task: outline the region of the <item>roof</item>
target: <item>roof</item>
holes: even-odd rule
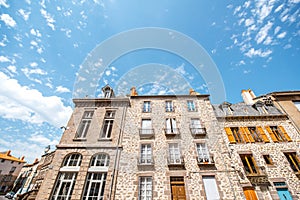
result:
[[[21,158],[17,158],[13,156],[10,154],[12,152],[9,150],[6,152],[0,152],[0,159],[3,159],[13,161],[25,163],[26,161],[24,160],[24,156],[20,159]]]
[[[240,103],[232,104],[231,103],[230,107],[232,111],[232,114],[226,114],[223,110],[223,105],[225,104],[221,104],[213,105],[213,107],[217,117],[224,117],[228,116],[233,117],[254,116],[283,116],[284,114],[275,107],[270,105],[263,105],[265,110],[268,112],[266,114],[262,114],[257,110],[256,105],[257,104],[252,105],[248,105],[243,102]]]

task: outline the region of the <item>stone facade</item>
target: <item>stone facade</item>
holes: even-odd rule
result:
[[[278,191],[282,189],[288,191],[294,199],[299,199],[299,174],[292,169],[286,155],[299,156],[299,143],[297,139],[299,134],[287,116],[271,105],[264,107],[263,103],[256,101],[253,105],[224,103],[220,105],[211,105],[208,95],[201,95],[193,91],[188,95],[162,95],[144,96],[138,95],[133,87],[131,96],[119,98],[114,96],[110,87],[106,86],[103,90],[106,98],[88,99],[74,99],[75,108],[61,139],[40,189],[36,199],[57,199],[56,195],[60,195],[67,199],[78,200],[92,194],[93,188],[89,186],[92,181],[103,184],[97,189],[97,199],[128,199],[132,200],[145,199],[167,200],[178,199],[202,200],[211,198],[229,200],[248,199],[254,193],[256,199],[280,199]],[[225,128],[232,127],[258,127],[262,127],[267,142],[255,142],[251,141],[233,142]],[[282,127],[288,135],[285,141],[274,142],[266,127],[270,126]],[[68,194],[59,194],[57,190],[63,181],[62,175],[75,174]],[[255,167],[255,173],[249,173],[247,161],[250,167]],[[266,163],[266,158],[270,158],[272,163]],[[95,159],[99,152],[103,157]],[[72,155],[80,156],[71,159]],[[92,178],[98,174],[98,179]]]

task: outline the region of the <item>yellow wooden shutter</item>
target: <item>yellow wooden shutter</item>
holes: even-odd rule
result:
[[[272,142],[278,142],[278,141],[275,135],[269,126],[265,126],[266,129],[270,135],[272,140],[274,141]]]
[[[269,142],[270,142],[267,136],[264,132],[261,126],[258,126],[257,129],[260,134],[260,135],[264,142],[268,143]]]
[[[278,126],[281,132],[282,133],[283,133],[285,137],[288,142],[291,142],[292,140],[289,136],[285,130],[282,126]]]
[[[244,189],[244,195],[245,193],[246,200],[258,200],[257,196],[254,189],[246,188],[248,189]]]
[[[246,134],[248,138],[251,143],[254,143],[255,141],[250,132],[248,128],[247,127],[243,127],[244,131]]]
[[[230,142],[231,143],[236,143],[236,141],[230,128],[231,127],[225,127],[225,130],[227,135]]]
[[[250,143],[248,142],[250,142],[247,136],[245,131],[244,131],[243,127],[239,127],[239,131],[238,132],[241,136],[243,141],[242,142]]]

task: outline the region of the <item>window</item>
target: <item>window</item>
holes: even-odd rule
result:
[[[231,143],[247,143],[251,142],[251,143],[255,142],[259,142],[263,141],[265,142],[269,142],[269,140],[267,136],[265,134],[261,127],[225,127],[225,130],[227,135],[230,142]]]
[[[67,156],[66,157],[64,160],[62,167],[76,167],[80,166],[82,157],[81,154],[71,154]]]
[[[206,134],[206,132],[205,128],[203,128],[201,124],[200,119],[196,118],[192,118],[191,121],[190,129],[192,134],[197,135],[202,134]]]
[[[246,154],[244,155],[240,155],[242,162],[247,176],[248,175],[254,175],[259,174],[259,172],[258,167],[257,167],[254,159],[252,155],[253,154]]]
[[[188,111],[196,111],[196,110],[194,102],[195,101],[189,100],[187,102]]]
[[[102,131],[101,138],[110,138],[111,136],[113,125],[115,115],[115,111],[106,111],[104,119]]]
[[[153,134],[152,123],[151,119],[142,119],[142,127],[140,133],[142,135],[151,135]]]
[[[17,168],[13,166],[10,170],[9,173],[14,173],[16,169]]]
[[[300,101],[294,101],[294,104],[297,108],[299,112],[300,110]]]
[[[89,166],[85,187],[84,192],[82,198],[82,200],[92,200],[90,199],[99,200],[103,200],[104,198],[105,187],[109,162],[109,155],[102,153],[93,156],[90,163],[90,168]]]
[[[62,166],[58,175],[58,178],[55,184],[55,186],[50,199],[53,200],[69,200],[71,197],[74,186],[81,162],[82,157],[81,154],[75,153],[74,154],[70,154],[65,157]]]
[[[260,114],[268,114],[267,110],[263,107],[265,106],[257,106],[257,110],[258,110]]]
[[[107,173],[88,173],[86,183],[85,189],[82,200],[88,200],[92,199],[97,200],[103,200],[104,198],[105,185],[106,181]]]
[[[202,176],[202,178],[203,182],[206,195],[206,199],[209,200],[216,200],[220,199],[220,198],[216,182],[215,177],[211,176]]]
[[[263,155],[263,157],[267,165],[273,165],[273,162],[270,156],[271,155]]]
[[[286,142],[284,141],[290,142],[292,141],[288,134],[286,133],[285,129],[281,126],[267,126],[266,129],[270,135],[274,143],[275,142]]]
[[[80,139],[82,138],[86,138],[87,133],[93,116],[94,112],[95,111],[85,111],[81,121],[79,127],[77,131],[76,138]]]
[[[176,121],[175,118],[167,118],[166,121],[166,128],[165,130],[166,134],[177,134],[178,132],[176,125]]]
[[[170,143],[169,146],[169,164],[181,164],[181,157],[179,147],[180,146],[176,143]]]
[[[5,159],[1,159],[1,163],[4,163],[5,161]]]
[[[152,198],[152,177],[140,177],[139,180],[139,200],[151,200]]]
[[[108,167],[109,165],[109,155],[105,154],[96,154],[98,155],[94,155],[92,158],[91,162],[90,167]]]
[[[149,101],[144,101],[143,106],[143,112],[151,112],[151,102]]]
[[[173,102],[171,101],[166,101],[166,112],[173,112],[174,111]]]
[[[60,172],[54,188],[55,188],[52,195],[51,200],[69,200],[71,197],[75,182],[77,174],[76,172]]]
[[[142,164],[151,164],[153,163],[152,160],[153,162],[152,157],[152,151],[151,144],[142,144],[141,147],[140,158],[139,163]]]
[[[298,156],[297,156],[296,152],[292,152],[290,153],[284,153],[284,154],[286,157],[293,171],[299,174],[300,172],[300,161]]]
[[[213,161],[210,157],[208,149],[206,144],[204,143],[198,143],[197,145],[196,143],[198,158],[198,162],[201,163],[213,163]]]
[[[223,106],[223,110],[226,116],[227,115],[232,115],[233,113],[233,111],[231,107],[227,105],[225,105]]]

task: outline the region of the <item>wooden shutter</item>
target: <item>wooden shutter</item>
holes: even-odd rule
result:
[[[254,143],[255,141],[250,132],[248,128],[247,127],[243,127],[244,131],[248,138],[251,143]]]
[[[270,142],[267,136],[264,132],[261,126],[258,126],[257,129],[260,134],[260,135],[264,142],[269,143]]]
[[[257,196],[254,189],[250,188],[246,188],[248,189],[244,189],[244,195],[245,193],[246,200],[258,200]]]
[[[287,133],[283,127],[284,126],[278,126],[281,132],[282,133],[283,133],[285,137],[288,142],[291,142],[292,140]]]
[[[243,127],[239,127],[238,132],[238,133],[242,138],[242,142],[244,142],[249,143],[250,141],[247,136],[245,130],[244,131]]]
[[[272,140],[274,141],[272,142],[278,142],[278,140],[273,132],[269,126],[265,126],[266,129],[270,135]]]
[[[231,127],[225,127],[225,130],[227,135],[230,142],[231,143],[236,143],[236,141],[230,128]]]

